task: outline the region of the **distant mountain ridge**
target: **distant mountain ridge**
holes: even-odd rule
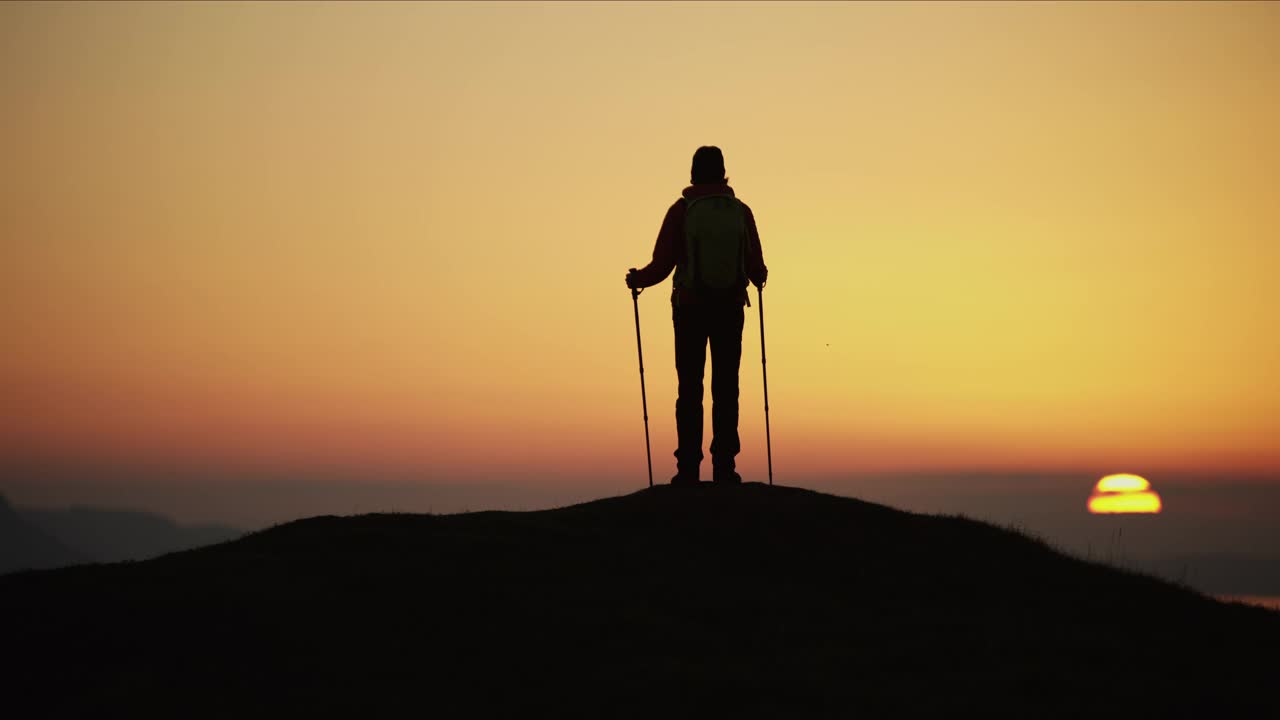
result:
[[[64,509],[15,509],[0,495],[0,532],[23,533],[0,545],[0,573],[26,569],[44,569],[93,562],[113,562],[148,559],[169,553],[230,540],[244,534],[238,529],[221,526],[182,526],[163,516],[147,512],[79,507]]]
[[[38,569],[64,566],[86,562],[87,558],[28,522],[0,495],[0,573],[21,569]]]
[[[281,525],[235,541],[135,563],[0,576],[0,616],[24,618],[9,633],[4,674],[47,714],[66,717],[127,707],[132,714],[178,707],[190,717],[224,717],[251,708],[257,715],[379,715],[617,717],[931,717],[975,714],[1002,717],[1261,717],[1274,715],[1273,652],[1280,644],[1280,612],[1222,603],[1163,581],[1072,558],[1013,531],[957,517],[917,515],[874,504],[791,488],[751,484],[735,487],[660,488],[553,510],[432,515],[388,514],[313,518]]]

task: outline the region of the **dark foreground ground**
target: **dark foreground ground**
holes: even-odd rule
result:
[[[1277,717],[1276,653],[1280,646],[1280,613],[1214,601],[1160,581],[1069,558],[1017,533],[969,520],[903,513],[886,507],[790,488],[747,485],[737,488],[658,488],[621,497],[543,512],[323,517],[290,523],[229,543],[141,562],[0,576],[4,705],[22,712],[7,717],[165,714],[174,717],[239,717],[268,715],[563,716],[848,717],[953,714],[966,710],[1003,716]]]

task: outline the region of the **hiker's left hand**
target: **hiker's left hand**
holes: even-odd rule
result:
[[[626,276],[625,281],[628,288],[633,289],[637,289],[637,270],[634,268],[630,268]]]

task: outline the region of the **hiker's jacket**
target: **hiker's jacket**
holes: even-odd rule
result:
[[[697,184],[684,188],[681,198],[669,208],[664,219],[654,248],[652,262],[637,271],[634,279],[637,287],[650,287],[663,281],[686,257],[686,246],[685,219],[687,207],[687,201],[710,195],[734,195],[732,188],[725,184]],[[741,280],[741,286],[735,295],[744,303],[748,302],[747,282],[763,285],[767,277],[767,268],[763,261],[761,243],[752,212],[746,204],[742,203],[747,235],[744,261],[746,277]],[[690,288],[675,287],[671,299],[674,305],[692,304],[702,299],[697,291]]]

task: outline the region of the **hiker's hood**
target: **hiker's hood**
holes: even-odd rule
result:
[[[707,184],[697,184],[686,187],[682,192],[683,197],[687,199],[691,199],[708,195],[725,195],[734,196],[734,191],[728,184],[720,183],[709,183]]]

